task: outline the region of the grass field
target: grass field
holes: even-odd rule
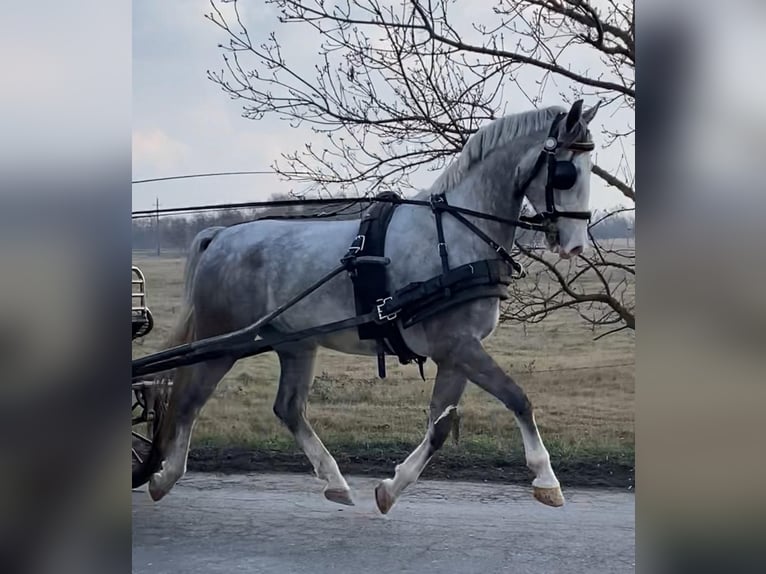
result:
[[[632,484],[634,449],[634,333],[628,330],[594,342],[594,334],[574,313],[563,311],[536,325],[503,324],[485,346],[526,391],[535,408],[539,428],[561,479],[584,484]],[[316,377],[309,400],[308,417],[316,431],[344,469],[387,473],[422,440],[435,368],[432,362],[427,363],[425,383],[419,378],[416,366],[402,366],[393,358],[389,359],[387,380],[377,380],[375,358],[354,357],[322,350],[318,359]],[[240,361],[224,379],[202,413],[195,430],[190,466],[209,468],[310,468],[288,433],[272,412],[279,366],[273,353]],[[430,464],[424,476],[499,479],[518,478],[528,480],[520,438],[513,417],[497,400],[470,384],[462,402],[458,444],[452,438]],[[149,305],[155,317],[155,330],[132,345],[134,358],[159,350],[176,319],[180,304],[184,259],[156,258],[141,255],[133,260],[146,274]]]

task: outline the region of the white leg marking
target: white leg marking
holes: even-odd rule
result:
[[[194,422],[190,426],[179,425],[177,433],[171,444],[170,450],[170,454],[167,459],[162,461],[160,471],[156,472],[150,479],[150,495],[156,501],[166,495],[175,484],[186,472],[188,453]]]
[[[325,497],[330,501],[346,505],[354,505],[351,490],[341,473],[335,460],[312,429],[306,424],[306,431],[300,431],[295,434],[296,440],[312,464],[317,477],[327,483],[324,492]]]
[[[521,432],[527,465],[535,474],[535,478],[533,481],[533,486],[543,488],[555,488],[560,486],[551,466],[549,453],[545,447],[540,436],[535,422],[535,428],[533,434],[522,424],[518,425]],[[534,413],[532,419],[534,423]]]
[[[314,467],[317,477],[326,481],[331,488],[338,488],[349,489],[346,481],[340,472],[339,468],[335,460],[323,444],[314,431],[310,430],[307,432],[300,432],[296,433],[295,438]]]
[[[416,482],[422,472],[426,466],[432,455],[430,452],[430,440],[434,431],[436,424],[458,407],[451,405],[446,408],[442,413],[429,427],[425,437],[419,445],[401,464],[396,466],[394,478],[382,481],[390,497],[395,501],[407,487]]]

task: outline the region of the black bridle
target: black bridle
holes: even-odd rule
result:
[[[523,218],[528,222],[548,227],[560,218],[567,218],[585,220],[590,220],[592,215],[590,211],[561,211],[556,208],[554,193],[555,189],[564,190],[571,189],[577,181],[577,170],[571,160],[556,160],[556,154],[559,149],[568,149],[576,153],[593,151],[595,145],[591,142],[573,142],[565,145],[558,141],[556,135],[559,124],[567,114],[561,113],[554,119],[543,147],[530,174],[519,189],[519,193],[523,194],[541,170],[543,165],[547,163],[547,176],[545,190],[546,212],[538,212],[535,216]]]

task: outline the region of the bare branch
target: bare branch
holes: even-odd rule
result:
[[[635,201],[635,190],[630,186],[594,163],[591,170],[592,172],[603,179],[607,184],[617,188],[622,192],[624,196],[634,201]]]
[[[513,62],[527,64],[568,78],[578,83],[589,86],[617,92],[635,98],[635,89],[626,85],[597,79],[581,74],[576,73],[560,65],[535,58],[530,57],[519,52],[513,52],[495,48],[467,43],[459,39],[453,39],[437,33],[432,23],[423,9],[418,0],[410,0],[420,16],[423,24],[423,28],[427,31],[432,39],[446,45],[451,46],[457,50],[492,56],[509,60]]]
[[[563,272],[552,262],[532,249],[517,242],[516,246],[520,253],[537,265],[537,270],[528,269],[533,279],[516,288],[512,287],[511,302],[504,312],[504,318],[523,322],[545,318],[551,312],[565,308],[578,308],[582,318],[594,325],[620,324],[627,329],[635,330],[635,319],[633,309],[633,294],[629,288],[633,285],[623,278],[619,280],[607,277],[606,271],[610,269],[629,272],[621,263],[589,259],[581,255],[577,259],[584,265],[573,273]],[[586,273],[596,279],[596,283],[586,279]],[[587,317],[582,311],[583,307],[592,313]]]

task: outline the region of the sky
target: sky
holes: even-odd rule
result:
[[[241,103],[231,99],[206,77],[206,70],[220,70],[222,66],[221,50],[216,46],[224,40],[224,33],[203,16],[210,11],[209,0],[133,0],[133,122],[132,143],[134,180],[206,172],[266,170],[279,155],[302,147],[305,142],[317,138],[305,128],[294,128],[274,117],[253,120],[241,118]],[[274,194],[302,188],[302,184],[282,181],[275,174],[191,179],[133,185],[133,209],[152,209],[158,199],[161,208],[216,203],[265,200]],[[279,24],[275,7],[259,2],[243,2],[240,10],[252,39],[265,38],[270,31],[276,32],[285,47],[285,58],[306,66],[307,71],[316,55],[316,44],[306,40],[305,31],[298,26]],[[601,125],[623,129],[627,122],[634,126],[632,111],[620,111],[612,115],[601,110],[591,127],[597,147],[592,159],[607,168],[617,165],[623,152],[617,147],[602,150],[599,132]],[[591,177],[591,209],[605,209],[625,202],[620,192],[603,184],[597,176]],[[476,15],[468,12],[468,2],[463,0],[451,12],[457,21],[469,22]],[[508,112],[520,112],[530,109],[530,103],[518,97],[518,106],[509,101]],[[565,105],[556,89],[552,89],[543,104]],[[415,180],[426,184],[436,178],[437,173],[427,173]],[[536,70],[521,80],[534,86]],[[631,140],[627,151],[632,171],[634,151]]]

